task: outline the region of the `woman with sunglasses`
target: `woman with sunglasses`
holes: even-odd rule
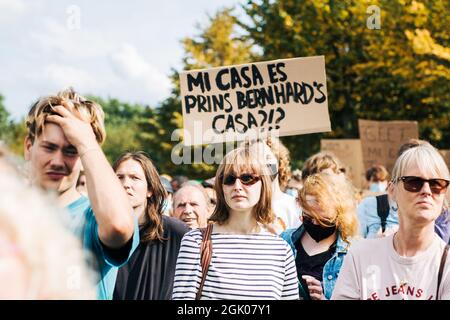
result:
[[[225,156],[216,173],[215,188],[217,195],[217,206],[209,220],[214,224],[211,236],[212,248],[212,257],[201,294],[201,299],[298,299],[298,293],[295,263],[290,247],[285,241],[268,231],[264,225],[274,222],[274,215],[271,209],[271,185],[269,169],[247,147],[241,147],[232,151]],[[176,268],[173,296],[174,299],[195,299],[200,286],[202,275],[200,252],[202,233],[198,228],[187,233],[183,238]]]
[[[304,186],[299,192],[298,201],[302,209],[303,223],[299,228],[286,230],[281,235],[291,246],[295,256],[298,276],[300,296],[305,300],[319,300],[330,299],[343,261],[352,239],[357,233],[358,223],[356,213],[356,204],[353,189],[350,183],[333,173],[320,172],[309,176],[304,181]]]
[[[399,228],[396,233],[384,238],[364,240],[358,243],[354,243],[346,257],[332,297],[334,299],[409,300],[418,299],[450,299],[450,271],[445,242],[434,233],[434,222],[442,211],[446,191],[450,182],[449,170],[442,157],[436,149],[430,145],[425,144],[405,151],[396,161],[388,188],[389,196],[397,203],[399,220]]]

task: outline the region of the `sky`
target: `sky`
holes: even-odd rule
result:
[[[155,106],[169,95],[171,85],[168,77],[172,68],[180,69],[183,52],[181,39],[199,34],[198,25],[205,26],[209,16],[213,16],[219,9],[241,3],[243,0],[165,0],[161,1],[149,0],[108,1],[108,0],[85,1],[67,0],[0,0],[0,93],[4,98],[4,105],[15,121],[26,115],[30,106],[37,98],[55,93],[69,86],[83,94],[94,94],[104,98],[113,97],[131,103],[139,103]]]

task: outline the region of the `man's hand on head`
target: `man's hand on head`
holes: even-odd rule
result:
[[[75,107],[71,101],[63,101],[61,105],[54,106],[53,111],[58,115],[50,115],[47,117],[47,121],[57,124],[62,128],[67,139],[72,145],[76,147],[79,154],[82,155],[88,150],[96,148],[99,148],[99,144],[97,143],[96,138],[90,123],[89,117],[80,113]]]

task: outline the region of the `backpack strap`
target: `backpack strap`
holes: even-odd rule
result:
[[[200,228],[202,235],[202,241],[200,249],[200,256],[202,271],[202,276],[200,286],[197,292],[196,296],[196,300],[200,300],[202,293],[204,284],[211,260],[212,256],[212,245],[211,236],[213,227],[213,223],[209,223],[206,228]]]
[[[443,252],[441,259],[440,264],[438,275],[438,280],[436,294],[436,301],[438,297],[438,294],[442,278],[444,266],[445,266],[446,259],[447,255],[450,245],[446,245]]]
[[[382,194],[384,195],[380,195],[376,196],[377,204],[377,213],[380,218],[382,231],[384,233],[386,228],[387,218],[389,214],[390,209],[389,205],[388,196],[387,194]]]

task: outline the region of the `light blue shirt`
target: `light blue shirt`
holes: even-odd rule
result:
[[[377,212],[377,202],[375,196],[371,196],[363,199],[358,206],[358,215],[360,226],[360,234],[365,238],[376,238],[377,234],[381,234],[381,220]],[[386,222],[386,226],[385,230],[396,228],[397,230],[398,226],[398,215],[397,210],[394,206],[394,203],[389,200],[390,210]]]
[[[70,204],[66,208],[69,215],[69,228],[78,238],[82,240],[84,250],[88,251],[88,254],[94,264],[93,268],[98,272],[97,293],[98,300],[111,300],[113,293],[117,275],[118,268],[127,262],[139,243],[139,230],[137,220],[135,217],[135,228],[133,236],[133,243],[127,258],[122,261],[117,260],[107,254],[104,249],[104,245],[101,244],[98,233],[98,226],[89,199],[83,196]]]

